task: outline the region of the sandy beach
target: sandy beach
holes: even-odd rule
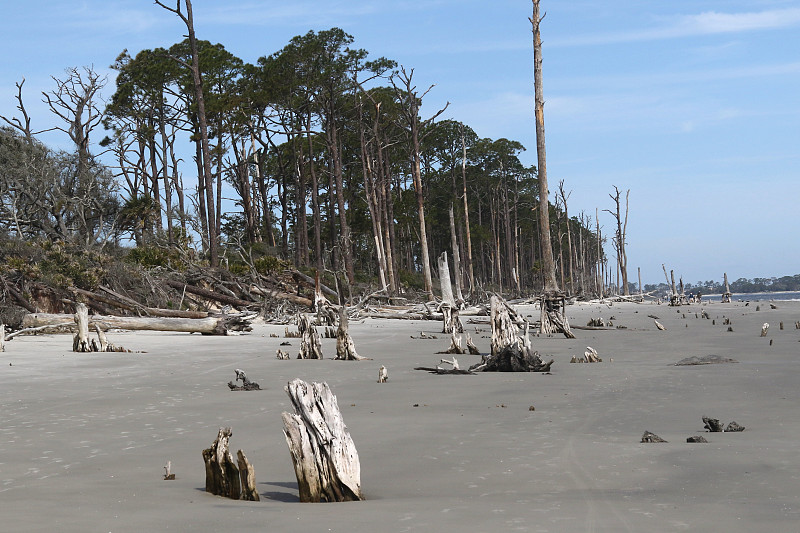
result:
[[[350,331],[359,353],[374,360],[357,362],[335,361],[335,339],[323,339],[324,361],[278,360],[274,355],[280,343],[289,340],[291,357],[296,357],[300,339],[283,339],[284,326],[257,324],[252,333],[225,338],[179,333],[111,332],[110,341],[141,353],[72,353],[69,335],[44,335],[13,338],[0,356],[0,525],[8,532],[274,531],[393,532],[469,531],[584,532],[659,531],[787,532],[800,528],[800,416],[797,409],[800,386],[800,302],[750,303],[671,306],[650,304],[577,304],[567,308],[571,324],[584,326],[593,316],[612,320],[616,330],[575,330],[577,339],[532,338],[543,359],[555,358],[551,374],[432,375],[412,368],[436,365],[450,342],[437,321],[351,320]],[[295,377],[330,384],[359,453],[366,501],[342,504],[299,504],[295,476],[282,430],[281,413],[291,408],[283,385]],[[261,502],[233,501],[206,494],[202,450],[212,443],[220,426],[232,426],[231,449],[243,449],[255,468]],[[705,433],[703,415],[746,426],[742,433]],[[713,354],[738,360],[736,364],[674,366],[681,358]],[[235,367],[243,369],[263,391],[230,392]],[[489,352],[489,325],[465,323],[480,351]],[[604,360],[595,364],[569,364],[590,345]],[[646,429],[669,442],[641,444]],[[176,480],[162,480],[166,461],[171,461]],[[380,365],[388,367],[389,383],[376,383]],[[463,367],[478,361],[477,356],[458,356]],[[708,444],[685,442],[693,435],[704,435]],[[539,317],[533,307],[520,307],[522,314]],[[650,315],[655,315],[667,330],[658,331]],[[759,335],[764,322],[771,324],[766,338]],[[411,339],[423,332],[438,339]]]

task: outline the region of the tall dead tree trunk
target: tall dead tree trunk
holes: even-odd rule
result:
[[[537,171],[539,183],[539,224],[544,281],[543,294],[540,300],[542,312],[541,316],[540,331],[545,333],[562,331],[568,339],[574,337],[569,328],[565,313],[565,299],[558,286],[555,269],[550,231],[548,189],[546,165],[543,82],[542,77],[542,59],[540,25],[540,0],[533,0],[533,14],[530,20],[533,30],[534,65],[535,111],[537,150]]]
[[[730,287],[728,281],[727,273],[724,273],[724,292],[721,298],[721,303],[730,303],[732,294],[731,295]]]
[[[615,204],[615,211],[603,210],[609,213],[615,218],[616,226],[615,236],[613,242],[617,255],[617,260],[618,274],[622,276],[621,284],[623,285],[621,294],[628,296],[630,293],[628,285],[627,260],[626,247],[626,236],[629,206],[629,196],[630,190],[627,190],[625,200],[625,212],[623,217],[621,211],[621,191],[614,185],[615,194],[609,195]],[[618,280],[618,290],[620,284]]]
[[[464,213],[465,230],[467,245],[467,261],[470,284],[470,295],[475,291],[475,280],[473,263],[472,246],[469,217],[469,213],[466,178],[466,146],[464,130],[462,125],[461,133],[462,149],[462,173],[463,191]]]
[[[217,228],[216,207],[214,199],[213,178],[211,166],[211,155],[209,143],[208,127],[203,87],[199,62],[199,55],[194,26],[191,0],[183,0],[185,7],[185,15],[181,7],[181,1],[177,0],[175,9],[168,7],[160,0],[155,0],[155,3],[170,12],[174,13],[183,21],[187,28],[191,54],[191,64],[181,61],[184,66],[190,69],[196,99],[198,126],[202,158],[202,176],[199,176],[199,191],[204,190],[206,197],[200,200],[207,218],[208,229],[209,260],[212,267],[219,266],[219,242]]]

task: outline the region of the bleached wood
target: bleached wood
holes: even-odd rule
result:
[[[256,314],[241,314],[222,317],[211,317],[200,319],[196,319],[169,317],[126,317],[106,315],[93,315],[88,318],[88,324],[99,324],[105,329],[114,329],[181,332],[200,333],[218,335],[227,335],[232,324],[248,322],[254,318]],[[23,316],[23,328],[34,328],[46,326],[56,326],[74,324],[74,318],[69,315],[40,313],[34,313]]]
[[[74,318],[76,324],[77,330],[73,338],[73,352],[88,352],[93,351],[89,339],[89,322],[88,309],[86,305],[82,303],[78,303],[76,306],[76,310]]]
[[[299,488],[301,502],[335,502],[364,500],[361,488],[359,459],[355,446],[342,418],[335,396],[326,383],[307,383],[299,379],[294,379],[288,383],[285,389],[292,402],[295,414],[283,412],[284,432],[292,457]]]
[[[339,311],[339,325],[336,334],[336,349],[337,351],[336,360],[366,360],[370,358],[360,356],[357,352],[352,339],[349,333],[349,325],[346,307],[342,306]]]
[[[301,314],[298,325],[301,341],[300,352],[298,356],[299,359],[323,359],[322,347],[320,339],[315,327],[312,324],[309,316]]]
[[[378,378],[378,383],[386,383],[388,380],[388,371],[385,366],[382,365],[379,369]]]

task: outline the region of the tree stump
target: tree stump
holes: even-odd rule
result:
[[[353,360],[357,361],[370,359],[369,358],[360,356],[356,351],[353,340],[349,334],[348,319],[346,308],[343,304],[339,311],[339,323],[336,334],[336,360]]]
[[[76,312],[74,317],[77,328],[77,330],[73,338],[73,352],[93,352],[89,338],[89,324],[88,309],[86,305],[82,303],[78,303],[76,306]]]
[[[241,484],[239,470],[229,451],[229,439],[232,434],[231,427],[219,429],[218,435],[210,448],[203,450],[202,455],[205,463],[206,475],[205,492],[237,500],[241,497]]]
[[[260,501],[260,497],[257,491],[255,475],[253,466],[250,463],[242,450],[237,450],[237,460],[241,484],[241,499],[248,501]]]
[[[538,353],[532,349],[528,329],[528,324],[526,323],[523,337],[518,337],[510,344],[502,348],[495,354],[483,357],[482,362],[469,367],[469,371],[496,372],[549,372],[554,361],[552,358],[548,363],[543,362]]]
[[[338,502],[363,500],[360,477],[360,463],[354,443],[343,421],[335,396],[326,383],[308,383],[295,378],[284,387],[295,409],[295,414],[284,412],[282,416],[285,436],[292,458],[298,483],[300,502]]]
[[[667,441],[655,434],[649,431],[645,431],[641,439],[641,443],[667,443]]]
[[[770,326],[769,323],[764,323],[762,326],[761,330],[760,337],[766,337],[768,330]]]
[[[388,380],[388,371],[385,366],[382,365],[379,369],[378,376],[378,383],[386,383]]]
[[[576,338],[571,331],[565,310],[566,306],[566,301],[564,295],[557,293],[545,293],[540,298],[540,334],[550,335],[557,333],[563,333],[566,338]]]
[[[492,296],[491,301],[490,318],[492,331],[490,355],[494,356],[506,347],[516,342],[519,329],[511,318],[507,306],[496,296]]]
[[[312,325],[311,320],[307,315],[300,315],[298,326],[301,340],[301,345],[298,359],[323,359],[321,343],[319,336],[314,326]]]
[[[261,390],[260,386],[258,383],[250,381],[247,377],[244,371],[239,369],[235,369],[234,371],[236,375],[236,382],[228,382],[229,388],[233,391],[246,391]],[[242,385],[236,384],[241,380]]]

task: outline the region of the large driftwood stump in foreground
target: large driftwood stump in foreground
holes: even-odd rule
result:
[[[206,492],[236,500],[241,499],[253,501],[260,501],[256,488],[255,474],[253,468],[242,451],[238,450],[238,464],[234,461],[229,449],[229,440],[232,435],[231,427],[219,428],[218,435],[210,448],[203,450],[202,455],[205,463],[206,477],[205,487]]]
[[[298,483],[300,502],[338,502],[363,500],[360,477],[360,463],[354,443],[347,430],[339,410],[336,397],[326,383],[308,383],[296,378],[284,387],[295,409],[295,414],[283,412],[284,433],[292,458]]]

